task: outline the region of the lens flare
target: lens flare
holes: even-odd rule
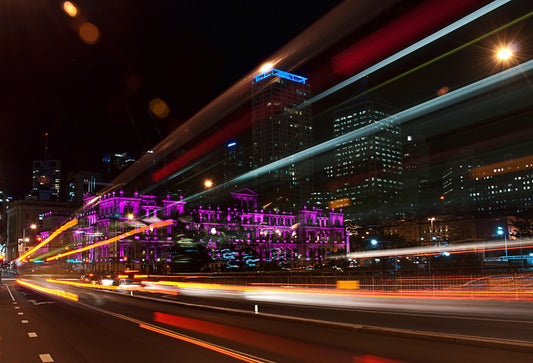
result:
[[[78,14],[78,10],[76,6],[71,2],[69,1],[65,1],[67,2],[64,2],[62,7],[65,12],[68,15],[73,18],[77,16]]]
[[[149,106],[150,109],[153,114],[157,117],[161,119],[163,119],[167,117],[168,116],[170,111],[168,105],[160,98],[155,98],[150,101]]]
[[[80,26],[79,31],[79,35],[83,42],[90,45],[94,44],[98,41],[99,37],[99,31],[97,27],[93,24],[88,22],[86,22]]]

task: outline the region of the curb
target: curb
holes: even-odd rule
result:
[[[496,338],[472,336],[456,334],[440,333],[403,329],[390,328],[357,324],[336,322],[305,318],[258,312],[211,306],[205,305],[201,305],[150,297],[139,295],[133,295],[133,297],[151,300],[155,300],[167,303],[183,305],[189,307],[208,310],[214,310],[247,315],[258,316],[278,320],[291,320],[310,324],[355,330],[364,333],[378,334],[401,337],[412,337],[437,342],[477,346],[487,348],[517,351],[522,352],[533,353],[533,342],[501,339]]]

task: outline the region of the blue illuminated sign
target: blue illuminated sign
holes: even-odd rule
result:
[[[274,76],[290,80],[299,83],[305,84],[308,78],[303,77],[283,71],[275,69],[272,69],[268,71],[260,74],[254,77],[256,83],[262,80],[271,76]]]
[[[236,146],[236,142],[230,142],[232,143],[228,143],[227,146],[229,148],[235,146]]]

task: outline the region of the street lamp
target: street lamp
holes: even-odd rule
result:
[[[434,233],[433,224],[436,219],[435,217],[432,217],[427,219],[430,221],[430,231],[431,241],[433,241]]]
[[[37,224],[33,223],[29,225],[27,224],[23,229],[23,238],[18,240],[18,249],[19,255],[24,253],[25,252],[27,243],[30,242],[30,237],[29,237],[27,232],[27,228],[33,229],[33,230],[37,229]]]
[[[506,258],[508,258],[507,245],[507,231],[505,231],[504,232],[503,227],[499,226],[497,228],[497,234],[501,236],[502,235],[504,235],[505,247],[505,254]]]
[[[497,58],[501,60],[507,60],[513,56],[513,52],[512,52],[511,48],[507,47],[502,47],[504,48],[500,48],[497,53]]]
[[[213,186],[213,182],[210,180],[205,180],[204,185],[207,189],[211,188]]]

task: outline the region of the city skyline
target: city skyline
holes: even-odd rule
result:
[[[10,17],[1,22],[2,41],[10,51],[0,61],[3,69],[12,71],[5,74],[5,86],[10,92],[0,102],[1,116],[5,127],[0,140],[2,151],[0,158],[0,185],[17,198],[22,198],[30,190],[31,166],[33,161],[42,159],[45,142],[44,135],[48,133],[49,158],[62,161],[64,171],[95,171],[106,153],[129,153],[138,158],[253,67],[320,17],[323,13],[337,5],[340,1],[329,1],[310,4],[302,1],[271,3],[271,9],[280,9],[274,21],[255,16],[263,6],[252,1],[244,5],[194,2],[178,3],[154,2],[150,4],[123,2],[107,4],[78,3],[79,17],[71,18],[65,12],[60,1],[54,1],[49,4],[36,6],[15,2],[5,3]],[[97,26],[98,38],[95,43],[87,42],[77,34],[78,19]],[[161,99],[170,111],[167,117],[159,118],[150,108],[150,101]],[[253,31],[241,32],[241,28],[254,23]],[[38,61],[28,49],[39,49]],[[121,27],[115,28],[113,18],[122,20]],[[205,5],[218,10],[205,12]],[[47,12],[50,17],[41,17],[41,11]],[[204,84],[200,89],[194,86],[198,82]],[[300,15],[296,19],[290,15],[296,12]]]

